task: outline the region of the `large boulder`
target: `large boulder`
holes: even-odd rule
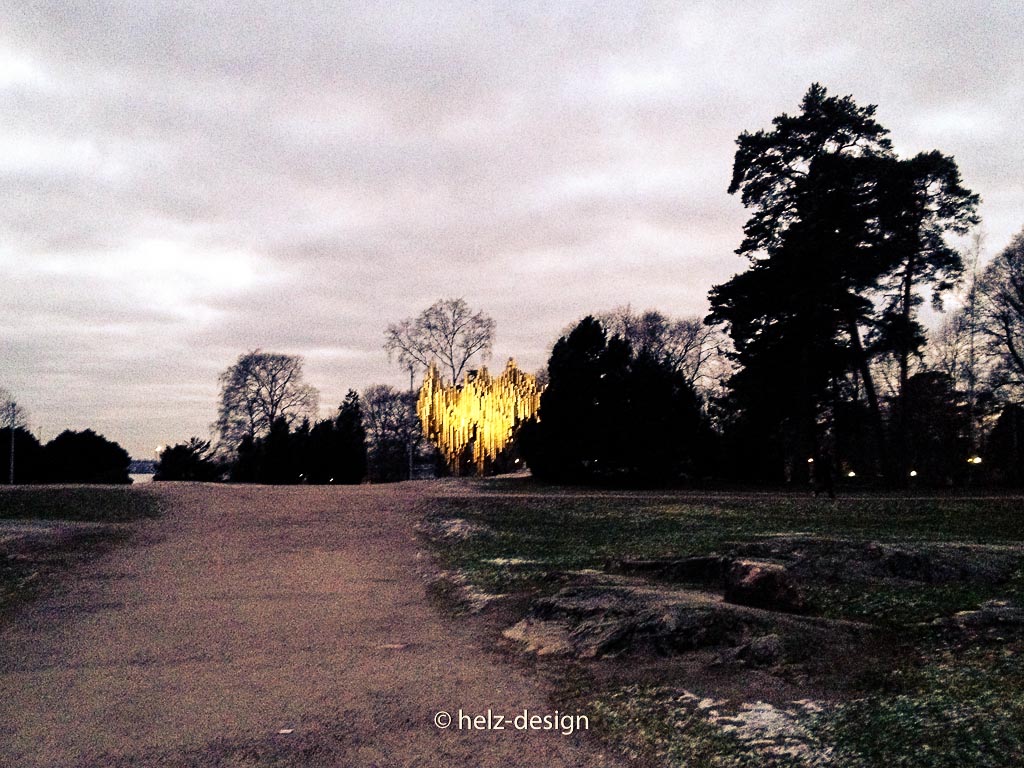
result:
[[[740,542],[735,545],[736,557],[784,563],[790,574],[802,581],[862,582],[887,581],[945,584],[964,583],[997,584],[1007,581],[1024,563],[1024,548],[993,545],[954,544],[927,542],[883,542],[797,535],[793,536],[776,536],[752,542]]]
[[[804,658],[810,648],[819,657],[833,649],[859,644],[871,630],[867,625],[803,616],[724,602],[718,594],[708,591],[657,586],[641,580],[618,576],[585,577],[579,582],[534,601],[525,618],[502,633],[522,651],[540,656],[559,655],[587,658],[641,654],[666,655],[716,649],[734,649],[722,658],[754,667],[770,667]]]
[[[807,606],[805,598],[785,566],[771,562],[751,560],[735,560],[726,573],[724,598],[727,602],[770,610],[800,613],[806,610]]]
[[[950,617],[936,620],[934,624],[967,636],[994,635],[1024,632],[1024,609],[1010,601],[994,599],[981,603],[977,610],[961,611]]]
[[[543,655],[565,654],[585,658],[608,656],[637,652],[648,652],[658,655],[676,653],[708,647],[737,645],[751,634],[752,627],[762,634],[770,625],[768,618],[750,611],[725,605],[712,594],[686,590],[664,589],[646,585],[605,582],[566,587],[554,595],[537,599],[526,618],[504,632],[505,637],[521,643],[527,652]]]

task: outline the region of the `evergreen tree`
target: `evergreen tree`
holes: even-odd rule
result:
[[[548,365],[548,384],[541,398],[539,418],[526,423],[520,433],[519,448],[535,476],[546,481],[644,485],[672,483],[692,472],[694,456],[705,433],[699,401],[685,374],[667,360],[645,351],[635,355],[629,344],[616,335],[608,339],[601,323],[589,316],[555,344]]]
[[[48,482],[75,483],[130,483],[129,470],[130,456],[121,446],[90,430],[78,432],[66,430],[45,445],[43,452],[43,460],[45,467],[45,477]]]
[[[739,369],[730,382],[734,404],[744,412],[734,423],[762,431],[751,437],[780,459],[774,472],[793,481],[807,480],[808,458],[830,453],[826,445],[850,445],[846,436],[837,435],[834,414],[845,396],[863,397],[872,441],[874,471],[900,466],[888,459],[881,402],[869,363],[884,341],[905,362],[922,344],[915,313],[917,290],[928,284],[939,297],[959,274],[959,260],[942,239],[946,232],[960,232],[973,220],[976,197],[963,189],[953,160],[933,152],[901,162],[894,154],[886,131],[874,118],[875,106],[859,107],[848,97],[832,97],[817,83],[806,92],[799,115],[776,117],[773,131],[739,136],[730,193],[739,193],[750,214],[738,253],[750,259],[750,268],[711,290],[709,323],[726,325],[732,338]],[[864,342],[864,330],[876,327],[874,350]],[[888,296],[880,317],[876,313],[876,298]]]
[[[356,391],[350,389],[339,408],[339,413],[334,422],[337,448],[337,458],[334,467],[334,482],[349,484],[361,483],[367,474],[367,443],[360,397]]]

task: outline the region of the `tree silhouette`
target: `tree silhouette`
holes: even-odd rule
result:
[[[335,475],[335,483],[356,484],[362,482],[367,472],[367,450],[366,431],[363,424],[362,404],[358,393],[354,390],[349,390],[340,406],[334,425],[337,443],[337,469]]]
[[[418,315],[387,327],[385,348],[389,354],[397,354],[398,363],[411,370],[417,367],[425,369],[433,362],[437,362],[450,377],[449,383],[457,383],[470,360],[477,355],[487,357],[492,347],[495,325],[494,320],[480,311],[474,313],[463,298],[439,300]]]
[[[169,481],[173,480],[190,481],[211,481],[217,479],[221,472],[221,466],[212,459],[212,450],[210,441],[192,437],[189,441],[165,448],[160,454],[153,481]]]
[[[626,484],[661,484],[679,480],[692,469],[696,447],[705,435],[698,398],[683,372],[675,369],[669,362],[644,350],[635,355],[629,344],[616,334],[609,339],[601,323],[589,315],[555,344],[548,363],[548,384],[541,397],[539,418],[526,423],[520,431],[520,449],[534,475],[543,480],[560,482]]]
[[[983,331],[987,337],[989,350],[996,364],[994,384],[1008,393],[1019,402],[1024,395],[1024,229],[1014,237],[1009,245],[994,258],[986,268],[981,281]]]
[[[252,439],[266,434],[280,417],[290,427],[309,417],[316,417],[318,402],[318,391],[303,381],[302,358],[298,356],[264,352],[256,350],[240,356],[236,362],[220,375],[221,392],[218,419],[215,425],[222,447],[233,452],[244,435]]]
[[[904,363],[924,343],[916,319],[917,289],[929,284],[936,298],[949,288],[961,269],[958,255],[944,242],[946,232],[962,232],[973,220],[977,197],[962,188],[954,161],[935,152],[902,161],[895,157],[886,129],[875,121],[875,106],[858,107],[850,97],[830,97],[822,86],[814,83],[803,98],[800,114],[775,117],[773,131],[745,132],[738,139],[730,193],[739,193],[750,214],[738,253],[750,259],[749,269],[711,290],[708,322],[727,326],[740,370],[729,381],[736,406],[744,410],[747,425],[760,424],[762,439],[783,461],[782,472],[795,481],[806,475],[807,460],[820,454],[825,432],[836,428],[834,414],[845,396],[864,397],[874,448],[874,470],[900,465],[888,460],[881,402],[871,366],[871,355],[888,348]],[[875,328],[873,349],[864,342],[865,329]],[[886,298],[881,316],[876,314],[876,297]]]
[[[43,459],[45,466],[45,477],[48,482],[73,483],[130,483],[129,470],[130,456],[121,446],[88,429],[80,432],[66,430],[45,445],[43,451]]]

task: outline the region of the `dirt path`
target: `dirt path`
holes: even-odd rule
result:
[[[545,686],[485,651],[462,627],[452,626],[428,603],[417,563],[413,505],[426,486],[416,483],[395,486],[282,488],[188,485],[157,486],[169,509],[160,520],[144,523],[137,538],[73,573],[54,593],[30,606],[0,633],[0,766],[18,768],[72,766],[477,766],[598,766],[615,764],[601,754],[593,731],[566,736],[553,732],[439,730],[433,723],[435,712],[550,713]]]

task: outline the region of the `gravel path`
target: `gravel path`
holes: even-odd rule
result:
[[[0,634],[0,767],[112,766],[474,766],[597,766],[617,764],[601,754],[594,731],[565,736],[557,732],[481,731],[436,728],[435,712],[550,713],[544,682],[528,676],[481,647],[464,626],[444,619],[429,603],[416,567],[419,550],[413,533],[415,500],[432,487],[424,482],[388,486],[280,488],[178,484],[152,486],[168,506],[162,519],[141,523],[136,537],[73,573],[48,595],[27,607]]]

